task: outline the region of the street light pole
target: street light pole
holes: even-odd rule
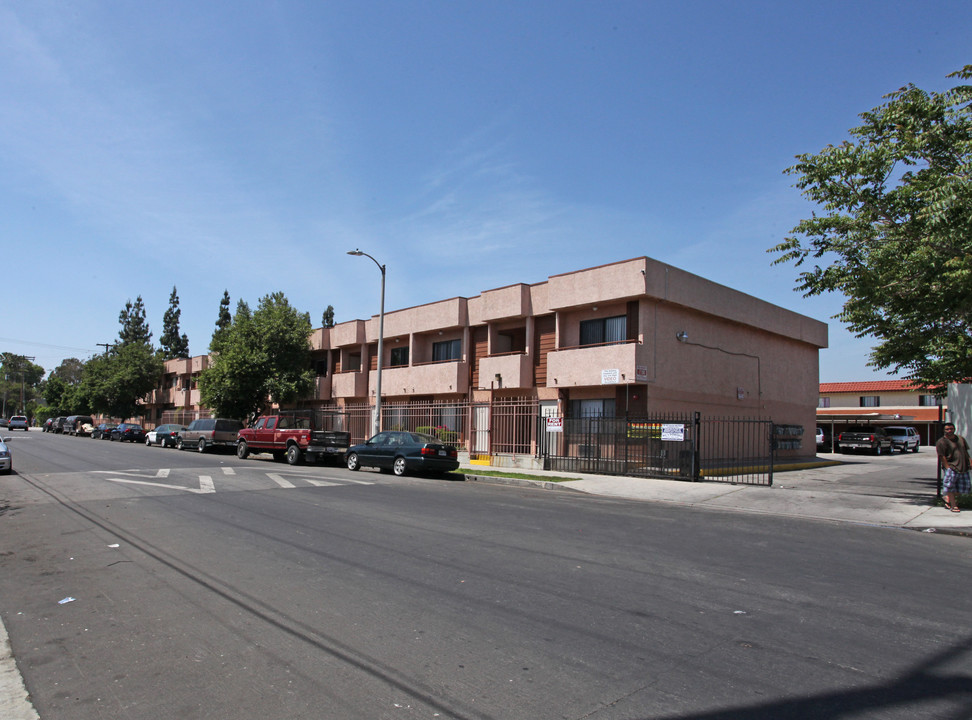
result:
[[[353,252],[348,250],[347,254],[355,256],[364,256],[369,258],[374,262],[381,272],[381,288],[379,322],[379,328],[376,385],[376,401],[374,415],[372,419],[372,436],[378,433],[381,429],[382,385],[383,345],[384,306],[385,290],[386,266],[380,263],[371,255],[356,248]]]

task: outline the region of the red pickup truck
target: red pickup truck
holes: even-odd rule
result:
[[[323,457],[338,461],[342,460],[350,444],[350,433],[336,428],[343,427],[344,414],[340,413],[330,413],[322,411],[294,411],[261,416],[252,425],[239,431],[237,442],[237,456],[243,460],[251,453],[271,453],[276,460],[285,460],[292,465],[300,464],[304,459],[313,462]]]

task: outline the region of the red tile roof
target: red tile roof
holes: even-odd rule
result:
[[[918,392],[924,390],[910,380],[902,379],[895,380],[850,382],[819,383],[819,393],[855,393],[866,392],[870,393],[912,391]]]

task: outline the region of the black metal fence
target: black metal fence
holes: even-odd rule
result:
[[[774,458],[773,425],[771,421],[745,418],[704,418],[698,413],[687,415],[663,415],[639,418],[625,417],[538,418],[537,439],[537,455],[543,459],[545,469],[558,471],[662,478],[695,481],[702,479],[747,484],[772,485]]]

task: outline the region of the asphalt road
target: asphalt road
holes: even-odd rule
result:
[[[277,464],[272,462],[31,433],[13,439],[16,475],[0,476],[0,615],[34,706],[43,720],[195,718],[273,719],[444,718],[631,720],[643,718],[963,718],[972,715],[972,628],[969,539],[934,534],[682,508],[531,489]]]

